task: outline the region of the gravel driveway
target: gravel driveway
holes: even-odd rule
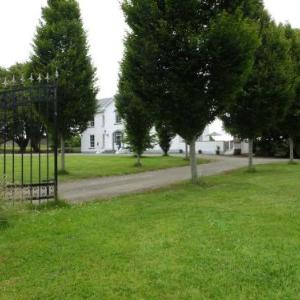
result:
[[[70,202],[80,202],[89,201],[97,199],[108,198],[116,196],[155,189],[189,179],[190,177],[190,167],[179,167],[177,168],[173,168],[136,174],[120,176],[105,177],[92,179],[88,179],[62,183],[59,184],[59,196],[60,198]],[[247,158],[239,157],[230,157],[202,156],[205,158],[213,159],[214,161],[207,164],[203,164],[198,166],[199,175],[204,176],[213,175],[232,170],[247,166],[248,161]],[[261,164],[279,162],[285,162],[288,160],[272,159],[267,159],[257,158],[255,160],[255,164]]]

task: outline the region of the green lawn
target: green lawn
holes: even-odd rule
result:
[[[171,187],[155,192],[117,198],[109,201],[42,211],[27,211],[12,219],[9,227],[0,232],[0,299],[193,299],[300,299],[300,165],[257,166],[258,173],[247,173],[243,171],[207,178],[202,186],[183,184]]]
[[[166,157],[160,156],[148,156],[142,158],[142,167],[138,168],[134,166],[136,159],[131,156],[106,156],[84,155],[66,155],[66,166],[68,173],[67,175],[61,175],[59,179],[62,181],[80,179],[127,174],[135,173],[154,170],[188,165],[190,163],[179,156],[170,156]],[[24,183],[30,183],[30,155],[24,155]],[[21,183],[21,156],[16,154],[15,159],[16,176],[15,180]],[[47,159],[46,155],[41,155],[41,179],[44,180],[47,178]],[[38,179],[39,173],[38,174],[39,159],[38,155],[33,155],[33,179],[34,183]],[[7,173],[8,179],[11,179],[12,167],[12,158],[10,154],[7,158]],[[49,161],[49,174],[50,178],[53,177],[53,156],[50,156]],[[199,159],[199,163],[206,163],[210,161],[205,159]],[[3,171],[3,161],[1,158],[0,165],[0,170]]]
[[[89,155],[81,156],[83,155],[73,156],[72,155],[67,157],[66,162],[66,167],[69,174],[60,177],[61,180],[65,180],[78,179],[108,176],[129,174],[161,169],[183,166],[189,165],[189,162],[182,157],[178,156],[170,156],[166,157],[160,156],[146,156],[142,158],[142,167],[135,167],[136,158],[132,156],[99,156]],[[198,163],[207,163],[210,161],[206,159],[199,159]]]

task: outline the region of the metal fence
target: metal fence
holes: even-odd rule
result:
[[[15,84],[15,78],[11,85],[5,80],[0,92],[0,175],[2,179],[2,190],[5,200],[26,200],[42,202],[51,199],[57,200],[58,195],[57,188],[58,179],[57,174],[57,87],[56,83],[42,82],[40,75],[35,83],[32,79],[28,85],[22,79],[21,84]]]

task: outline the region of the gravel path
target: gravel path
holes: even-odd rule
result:
[[[89,201],[97,199],[108,198],[116,196],[155,189],[175,183],[190,179],[190,167],[179,167],[177,168],[173,168],[130,175],[106,177],[68,182],[59,184],[59,194],[60,198],[70,202],[80,202]],[[205,158],[215,159],[211,163],[199,165],[198,169],[200,176],[206,176],[213,175],[232,170],[247,166],[248,161],[247,158],[237,157],[209,157],[205,156]],[[286,162],[286,160],[272,159],[265,159],[257,158],[255,160],[255,164],[261,164],[279,162]]]

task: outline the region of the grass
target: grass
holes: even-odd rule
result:
[[[88,156],[76,155],[74,156],[68,156],[66,160],[66,166],[68,174],[61,176],[60,179],[62,180],[83,179],[88,178],[109,176],[130,174],[161,169],[190,165],[188,160],[187,162],[183,157],[177,156],[146,156],[141,159],[142,167],[135,167],[136,158],[129,156]],[[198,159],[198,164],[210,162],[206,159]]]
[[[36,211],[28,211],[11,220],[9,227],[0,233],[0,299],[10,300],[27,299],[299,299],[300,291],[300,166],[273,165],[269,166],[257,166],[257,172],[250,174],[243,170],[223,175],[206,178],[203,185],[180,184],[154,192],[117,198],[110,201]]]
[[[188,165],[190,163],[179,156],[170,156],[166,157],[158,156],[147,156],[142,158],[142,167],[134,167],[136,160],[133,156],[106,156],[84,155],[66,155],[66,172],[59,172],[59,177],[60,181],[64,181],[99,177],[108,176],[129,174],[168,168]],[[24,183],[29,183],[31,178],[30,169],[30,155],[25,155],[23,159],[24,177],[23,176]],[[38,167],[39,165],[39,159],[38,155],[34,155],[32,159],[33,165],[33,182],[37,181],[39,177]],[[45,180],[47,177],[47,155],[41,155],[41,180]],[[21,158],[20,154],[15,156],[16,181],[21,182]],[[12,176],[12,158],[10,154],[7,158],[7,168],[8,180],[10,180]],[[53,155],[49,157],[49,178],[53,178],[54,174],[53,165]],[[199,159],[198,163],[206,163],[210,161],[206,159]],[[3,159],[0,162],[0,170],[3,171]]]

